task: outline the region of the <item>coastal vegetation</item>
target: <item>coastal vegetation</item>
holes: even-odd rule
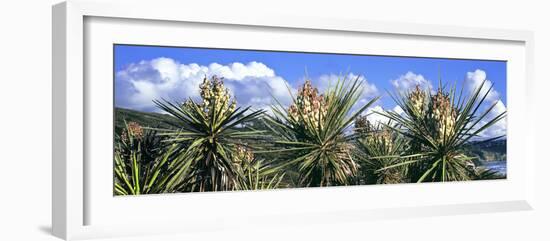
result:
[[[382,123],[371,123],[366,112],[379,98],[373,98],[366,102],[360,101],[365,83],[359,78],[341,78],[321,92],[307,79],[295,94],[289,89],[292,100],[288,106],[275,98],[270,110],[254,109],[250,106],[240,106],[224,85],[222,78],[212,76],[204,79],[199,88],[200,98],[176,102],[169,100],[153,100],[161,113],[149,113],[119,108],[115,108],[114,195],[133,195],[163,193],[253,190],[301,187],[311,187],[481,180],[505,178],[503,174],[483,167],[484,162],[506,160],[506,140],[501,137],[482,139],[480,133],[504,118],[506,112],[490,115],[496,105],[481,108],[491,88],[482,83],[469,95],[462,90],[441,84],[434,90],[417,87],[412,90],[392,93],[392,98],[404,112],[386,111],[378,113],[389,121]]]

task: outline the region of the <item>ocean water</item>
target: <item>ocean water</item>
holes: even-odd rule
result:
[[[487,162],[483,165],[482,166],[487,168],[498,172],[505,175],[507,171],[507,168],[506,161],[496,161],[492,162]]]

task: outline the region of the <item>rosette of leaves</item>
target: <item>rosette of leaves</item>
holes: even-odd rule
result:
[[[114,195],[133,195],[175,192],[185,185],[185,177],[188,166],[178,158],[174,156],[175,146],[166,146],[161,143],[161,139],[154,131],[146,130],[142,126],[135,122],[126,123],[126,128],[117,136],[117,140],[114,152]]]
[[[423,90],[418,87],[407,93],[398,93],[392,96],[397,103],[403,110],[403,114],[390,111],[381,114],[391,119],[398,127],[392,128],[407,138],[410,143],[409,155],[402,156],[402,162],[382,169],[382,170],[405,166],[410,181],[419,182],[452,181],[471,180],[473,172],[469,167],[475,158],[465,155],[464,148],[474,139],[479,139],[482,132],[505,117],[505,112],[494,115],[489,115],[496,106],[496,102],[482,111],[482,106],[493,87],[485,88],[487,83],[485,81],[468,96],[464,95],[462,89],[457,93],[456,85],[447,90],[440,83],[437,91],[433,94],[428,90]],[[489,141],[500,137],[484,140]]]
[[[271,165],[256,157],[252,150],[243,145],[236,145],[236,154],[233,159],[236,169],[242,173],[242,178],[240,178],[239,189],[242,190],[259,190],[274,189],[279,187],[284,177],[284,173],[280,174],[278,168]]]
[[[363,82],[358,78],[351,80],[344,78],[340,78],[335,85],[331,86],[321,95],[308,79],[299,90],[297,96],[292,96],[293,102],[288,108],[276,100],[278,104],[271,107],[274,115],[266,118],[267,125],[273,133],[275,148],[269,152],[276,153],[285,168],[289,166],[298,172],[298,186],[318,186],[347,185],[357,173],[358,165],[352,154],[354,148],[353,144],[358,135],[352,131],[354,119],[377,99],[372,100],[366,104],[357,107],[357,111],[351,111],[363,94]]]
[[[223,191],[241,189],[241,180],[243,173],[234,165],[233,160],[238,154],[236,148],[237,144],[248,143],[247,148],[253,149],[255,141],[262,138],[263,132],[246,127],[246,123],[256,120],[264,112],[260,110],[250,111],[250,107],[242,108],[237,106],[235,100],[230,97],[229,90],[225,88],[221,78],[214,76],[210,78],[205,78],[200,86],[200,94],[201,98],[198,102],[190,98],[182,104],[173,103],[165,100],[155,102],[158,107],[179,120],[176,125],[177,130],[162,131],[160,135],[168,138],[163,141],[181,147],[177,155],[188,163],[191,169],[189,174],[191,183],[185,191]]]
[[[493,170],[483,167],[474,167],[471,174],[471,179],[474,180],[487,180],[498,179],[502,179],[507,178],[505,177],[507,176],[502,174],[497,171]]]
[[[392,128],[388,127],[389,123],[385,125],[378,123],[374,125],[367,120],[367,116],[359,116],[355,122],[355,131],[361,134],[361,138],[357,140],[357,155],[361,165],[360,184],[388,184],[405,182],[403,168],[397,168],[385,169],[386,167],[394,165],[401,162],[401,157],[404,153],[406,143],[403,137],[395,132]]]

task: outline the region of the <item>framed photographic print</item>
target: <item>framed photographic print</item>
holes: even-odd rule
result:
[[[183,14],[177,11],[183,4],[174,2],[132,3],[131,12],[123,2],[104,3],[75,0],[53,6],[53,111],[54,135],[53,158],[53,229],[56,236],[67,239],[216,230],[243,225],[291,225],[323,217],[326,222],[522,210],[532,209],[534,172],[533,133],[528,120],[532,66],[532,34],[526,31],[485,29],[333,19],[308,19],[264,13],[254,16]]]

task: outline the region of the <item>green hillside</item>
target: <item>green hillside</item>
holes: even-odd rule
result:
[[[501,140],[496,140],[488,142],[477,143],[473,143],[466,148],[466,153],[470,156],[476,157],[479,161],[475,164],[480,164],[483,162],[506,161],[506,153],[507,147],[506,149],[507,142],[505,138]]]
[[[145,127],[160,128],[171,128],[173,127],[169,124],[177,122],[177,119],[169,115],[165,114],[156,113],[148,112],[142,112],[128,109],[120,108],[115,108],[115,132],[118,133],[125,127],[125,123],[132,122],[136,122]]]

